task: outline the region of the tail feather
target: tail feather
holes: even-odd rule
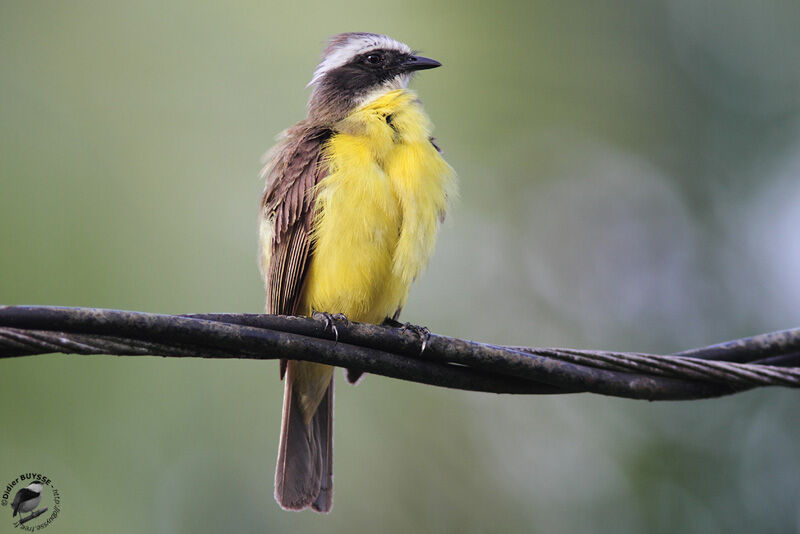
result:
[[[315,511],[326,513],[331,512],[333,501],[333,422],[334,388],[333,380],[331,380],[328,390],[317,411],[315,417],[320,419],[319,423],[320,437],[319,442],[322,447],[322,462],[320,490],[318,495],[312,506]]]
[[[308,424],[305,423],[297,397],[293,390],[294,380],[294,362],[289,361],[287,368],[285,383],[283,415],[275,480],[275,499],[281,507],[288,510],[301,510],[310,506],[317,511],[329,512],[332,506],[332,456],[333,382],[329,384],[327,392]]]

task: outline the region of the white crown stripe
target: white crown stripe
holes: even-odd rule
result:
[[[356,56],[372,50],[383,49],[391,49],[399,51],[403,53],[411,53],[411,49],[405,44],[397,41],[385,35],[363,35],[354,37],[325,56],[321,62],[316,68],[312,79],[307,86],[311,86],[315,84],[327,73],[346,64]]]

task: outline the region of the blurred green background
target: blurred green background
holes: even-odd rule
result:
[[[154,312],[260,312],[264,293],[256,268],[259,159],[278,132],[303,117],[307,83],[326,37],[345,30],[387,33],[444,62],[445,68],[420,75],[414,83],[437,127],[436,137],[461,178],[461,197],[446,221],[432,265],[413,290],[403,318],[443,334],[509,344],[616,349],[665,353],[800,324],[800,2],[723,0],[512,2],[192,2],[1,1],[0,6],[0,303],[117,307]],[[718,400],[656,404],[586,395],[540,398],[455,392],[370,376],[356,389],[337,377],[335,508],[329,517],[281,512],[271,497],[282,391],[275,362],[172,360],[47,355],[0,362],[0,482],[30,470],[48,474],[62,493],[62,513],[47,532],[479,532],[800,532],[800,413],[797,392],[772,388]]]

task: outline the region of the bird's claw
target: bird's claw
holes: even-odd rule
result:
[[[420,354],[421,356],[423,354],[427,346],[429,340],[431,336],[431,331],[427,327],[416,325],[409,323],[404,323],[400,330],[409,331],[415,334],[419,337],[421,343]]]
[[[335,341],[338,341],[339,334],[336,325],[336,320],[348,326],[350,322],[344,314],[339,313],[335,314],[331,314],[327,312],[320,312],[314,311],[311,318],[324,321],[324,329],[326,332],[329,328],[333,332]]]

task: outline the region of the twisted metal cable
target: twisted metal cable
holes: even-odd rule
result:
[[[422,340],[413,330],[338,321],[335,336],[323,321],[310,318],[247,314],[202,314],[177,316],[104,309],[24,306],[0,306],[0,359],[47,353],[96,354],[100,355],[267,359],[285,358],[331,364],[394,378],[450,388],[498,393],[541,394],[589,392],[621,397],[654,400],[682,400],[716,397],[765,386],[800,387],[800,329],[764,334],[666,356],[635,353],[491,345],[431,334],[421,352]]]

